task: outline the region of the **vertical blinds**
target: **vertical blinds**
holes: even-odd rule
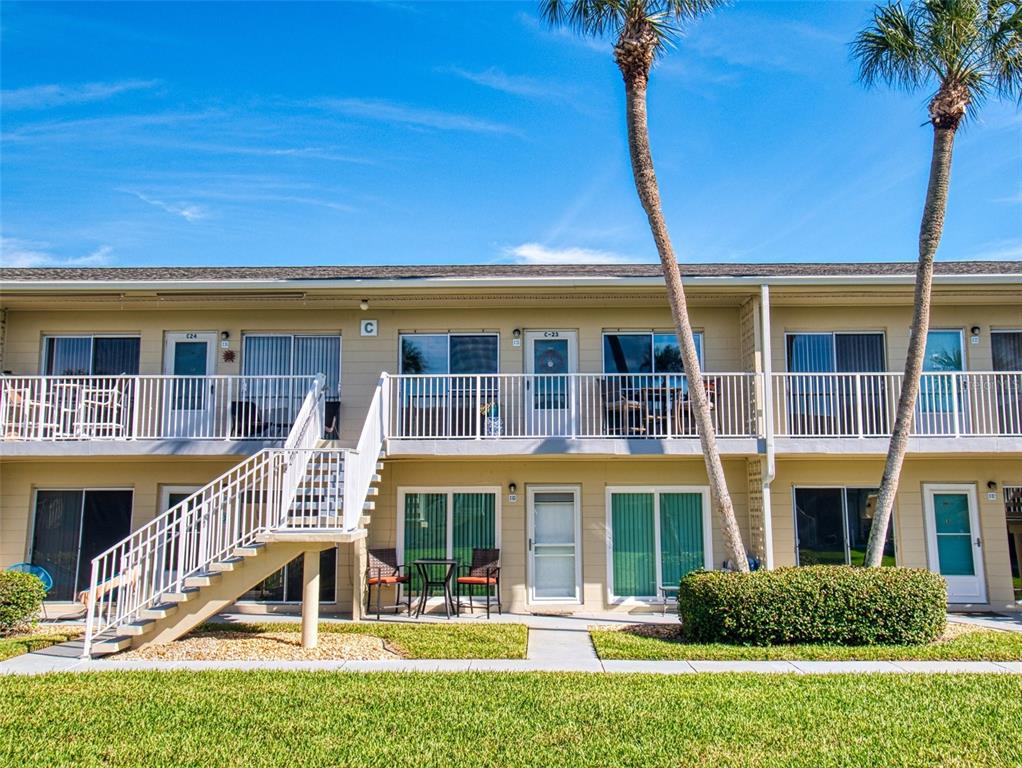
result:
[[[612,494],[611,501],[614,594],[627,597],[653,596],[657,593],[655,566],[655,536],[653,518],[653,494]]]
[[[885,370],[884,337],[882,333],[813,333],[797,334],[787,336],[788,371],[796,373],[824,372],[881,372]]]
[[[611,517],[613,594],[620,597],[657,597],[661,585],[675,586],[689,572],[703,568],[705,564],[703,506],[703,497],[700,493],[644,492],[644,493],[611,493]]]
[[[245,334],[243,347],[242,374],[247,375],[281,376],[296,375],[324,375],[326,382],[326,392],[335,396],[340,392],[340,337],[331,335],[257,335]]]
[[[410,566],[417,559],[450,557],[458,561],[459,566],[471,564],[473,548],[494,548],[496,544],[496,495],[491,492],[424,492],[405,494],[403,535],[404,539],[403,561]],[[452,550],[447,550],[449,538]],[[413,578],[417,579],[413,569]]]
[[[94,375],[98,376],[135,375],[139,373],[140,339],[136,337],[82,337],[49,337],[45,339],[44,354],[44,370],[46,375]]]

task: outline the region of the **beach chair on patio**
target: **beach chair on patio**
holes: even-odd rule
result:
[[[472,549],[472,564],[468,566],[461,566],[456,581],[456,603],[459,613],[462,605],[461,600],[462,587],[466,588],[468,592],[470,614],[474,611],[473,592],[476,587],[483,587],[485,592],[487,618],[490,617],[491,599],[495,598],[497,604],[498,614],[502,614],[502,608],[500,592],[500,549]]]
[[[410,577],[406,566],[398,564],[396,549],[392,548],[368,549],[368,566],[366,572],[367,598],[367,604],[371,606],[372,588],[376,587],[376,618],[380,619],[383,608],[392,608],[397,609],[401,607],[401,587],[405,586],[407,612],[411,614],[411,598]],[[384,587],[393,587],[395,591],[395,601],[393,605],[383,606],[382,601],[382,591]]]

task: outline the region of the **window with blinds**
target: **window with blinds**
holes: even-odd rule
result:
[[[336,335],[262,334],[246,334],[243,341],[242,374],[250,376],[307,376],[324,375],[326,382],[327,400],[338,400],[340,395],[341,357],[341,337]]]
[[[656,599],[663,596],[662,589],[677,586],[683,576],[695,570],[712,567],[712,554],[709,550],[709,522],[707,517],[706,494],[702,491],[659,489],[609,491],[611,582],[609,589],[612,596],[618,598]]]

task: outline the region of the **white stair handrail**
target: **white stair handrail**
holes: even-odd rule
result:
[[[390,399],[391,376],[384,372],[378,382],[371,399],[361,434],[354,450],[346,451],[344,466],[344,525],[347,530],[358,527],[376,471],[377,465],[386,440],[389,417],[387,410]]]
[[[86,629],[83,656],[88,658],[95,637],[106,630],[139,617],[142,610],[153,605],[166,594],[184,590],[186,579],[242,546],[251,543],[259,533],[283,526],[323,432],[324,396],[323,378],[316,378],[283,449],[264,449],[246,459],[93,559],[87,603]]]

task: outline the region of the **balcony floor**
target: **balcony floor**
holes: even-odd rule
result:
[[[117,440],[5,441],[0,444],[0,457],[5,459],[32,458],[132,456],[232,456],[247,457],[265,448],[280,447],[284,440],[227,440],[184,438],[153,440]]]

